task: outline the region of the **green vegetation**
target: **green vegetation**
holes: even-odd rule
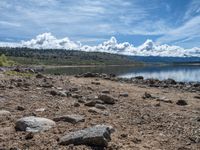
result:
[[[0,67],[4,67],[5,66],[6,67],[15,65],[14,64],[14,62],[10,60],[6,59],[8,58],[3,54],[1,54],[0,57]]]
[[[25,65],[56,65],[60,66],[67,65],[133,65],[140,64],[125,56],[106,53],[94,52],[85,52],[74,50],[51,49],[45,49],[38,50],[38,49],[18,48],[11,48],[5,47],[7,48],[0,48],[0,54],[5,54],[10,59],[20,64]]]
[[[34,74],[30,73],[21,72],[13,71],[10,70],[3,73],[6,74],[4,75],[15,76],[28,77],[34,76]]]

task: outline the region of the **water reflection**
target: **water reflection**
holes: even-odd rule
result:
[[[119,77],[129,78],[137,76],[142,76],[145,78],[155,78],[161,80],[167,79],[169,78],[173,79],[177,81],[189,82],[193,82],[200,81],[200,67],[198,66],[167,66],[163,67],[152,67],[142,68],[138,70],[134,70],[134,71],[119,75],[121,76]]]
[[[196,81],[200,82],[200,66],[190,66],[186,65],[184,66],[159,66],[139,67],[122,67],[117,66],[109,67],[80,67],[60,68],[55,68],[47,69],[45,72],[49,74],[54,74],[56,73],[68,75],[72,75],[79,74],[87,72],[101,73],[105,73],[109,74],[111,73],[115,74],[120,77],[129,78],[137,76],[144,76],[144,78],[156,78],[160,80],[162,80],[170,78],[174,79],[177,81],[191,82]]]

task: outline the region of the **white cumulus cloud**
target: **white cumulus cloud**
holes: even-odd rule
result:
[[[95,46],[83,45],[79,42],[76,42],[72,41],[67,37],[60,39],[58,39],[50,33],[44,33],[37,36],[36,37],[36,38],[29,41],[23,41],[20,43],[8,43],[2,42],[0,43],[0,47],[23,47],[39,49],[58,49],[75,50],[79,50],[89,52],[104,52],[118,54],[126,55],[139,56],[156,56],[177,57],[200,57],[200,48],[196,47],[189,49],[185,49],[181,47],[177,46],[171,46],[166,44],[162,45],[157,44],[150,40],[149,39],[141,45],[137,47],[127,42],[121,43],[119,43],[115,37],[112,37],[107,41]]]

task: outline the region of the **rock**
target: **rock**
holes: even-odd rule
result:
[[[115,104],[115,103],[117,100],[115,98],[110,95],[102,94],[101,94],[97,97],[104,102],[106,104]]]
[[[10,119],[11,115],[12,114],[8,111],[4,110],[0,110],[0,122],[3,121],[8,120],[6,119]]]
[[[39,108],[39,109],[34,110],[37,112],[43,112],[47,109],[43,108]]]
[[[25,117],[18,120],[17,121],[15,125],[15,129],[18,131],[22,131],[35,132],[45,131],[48,130],[56,125],[57,124],[53,121],[49,119],[45,118],[31,116],[29,117]]]
[[[108,146],[108,142],[112,141],[111,140],[112,127],[104,125],[97,125],[95,126],[81,130],[73,132],[71,132],[64,136],[60,138],[59,143],[59,144],[64,145],[68,145],[72,144],[77,145],[86,145],[98,147],[106,147]]]
[[[142,98],[144,99],[155,98],[149,93],[145,92],[145,93]]]
[[[91,84],[98,85],[100,85],[100,82],[93,82],[95,81],[91,82]]]
[[[76,115],[75,114],[71,115],[67,115],[54,118],[53,120],[57,122],[60,121],[69,122],[75,124],[79,122],[84,122],[85,121],[84,116],[80,115]]]
[[[188,105],[186,101],[184,100],[179,100],[175,103],[178,105],[183,106]]]
[[[172,79],[169,79],[162,81],[167,84],[171,84],[174,85],[178,83],[174,80]]]
[[[78,88],[74,87],[72,88],[70,88],[69,91],[72,92],[77,92],[78,90]]]
[[[135,77],[134,78],[134,79],[141,80],[145,79],[144,78],[143,76],[137,76]]]
[[[33,139],[34,135],[32,132],[29,132],[25,137],[26,141],[27,140]]]
[[[39,73],[36,75],[36,78],[45,78],[45,76]]]
[[[96,73],[86,72],[88,73],[85,73],[79,76],[83,77],[87,77],[85,78],[90,77],[98,77],[100,75]]]
[[[74,105],[74,107],[80,107],[80,104],[77,102],[75,102]]]
[[[72,99],[73,98],[77,98],[76,99],[83,97],[82,96],[75,93],[71,94]]]
[[[58,93],[56,93],[60,96],[65,97],[67,96],[67,91],[58,91]]]
[[[25,108],[21,106],[17,106],[17,108],[16,109],[20,111],[24,111],[25,109]]]
[[[193,98],[200,99],[200,96],[198,95],[197,96],[193,96],[195,97]]]
[[[109,114],[107,111],[103,111],[94,107],[93,107],[89,109],[88,108],[88,112],[95,114],[102,114],[106,116],[110,115]]]
[[[110,94],[110,91],[106,89],[101,91],[103,92],[102,93],[106,94]]]
[[[99,109],[103,109],[102,110],[106,109],[106,107],[104,105],[100,104],[95,104],[95,107]]]
[[[161,102],[170,103],[174,103],[172,101],[164,97],[160,97],[162,98],[158,98],[157,101]]]
[[[85,106],[91,107],[95,106],[96,102],[97,101],[92,100],[87,102],[86,101]]]
[[[119,96],[122,97],[128,97],[130,95],[127,93],[120,93]]]
[[[52,90],[48,92],[53,96],[59,95],[57,94],[59,93],[55,90]]]

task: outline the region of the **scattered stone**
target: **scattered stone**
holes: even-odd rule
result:
[[[53,120],[57,122],[60,121],[69,122],[75,124],[79,122],[84,122],[85,121],[84,116],[80,115],[76,115],[75,114],[71,115],[67,115],[54,118]]]
[[[71,94],[72,99],[73,98],[77,98],[76,99],[83,97],[82,96],[75,93]]]
[[[11,113],[8,111],[4,110],[0,110],[0,122],[3,121],[4,121],[10,118],[11,117]]]
[[[85,78],[90,77],[98,77],[99,74],[95,73],[87,72],[89,73],[85,73],[79,76],[83,77],[87,77]]]
[[[145,79],[144,78],[143,76],[137,76],[135,77],[134,78],[134,79],[141,80]]]
[[[172,79],[169,79],[162,81],[167,84],[171,84],[174,85],[178,83],[174,80]]]
[[[109,142],[111,141],[111,135],[113,128],[109,126],[103,125],[97,125],[95,126],[81,130],[73,132],[71,132],[64,136],[60,138],[59,143],[59,144],[64,145],[68,145],[72,144],[77,145],[85,145],[101,147],[107,147]]]
[[[57,94],[59,93],[55,90],[52,90],[48,92],[53,96],[59,95]]]
[[[74,92],[78,91],[78,88],[74,87],[69,89],[70,92]]]
[[[93,82],[95,81],[91,82],[91,84],[98,85],[100,85],[100,82]]]
[[[77,102],[75,102],[74,105],[74,107],[80,107],[80,104]]]
[[[36,78],[45,78],[45,76],[39,73],[36,75]]]
[[[162,98],[158,98],[157,101],[168,103],[174,103],[172,101],[164,97],[160,97]]]
[[[94,107],[96,103],[96,101],[92,100],[87,102],[86,101],[85,106],[91,107]]]
[[[101,94],[97,97],[105,103],[108,104],[116,104],[114,103],[118,100],[116,99],[110,95],[102,94]]]
[[[29,132],[25,137],[26,141],[27,140],[33,139],[34,135],[32,132]]]
[[[78,102],[81,103],[85,103],[85,100],[81,99],[78,99]]]
[[[194,98],[199,99],[200,99],[200,96],[194,96]]]
[[[17,108],[16,109],[20,111],[24,111],[26,109],[22,106],[17,106]]]
[[[39,108],[39,109],[34,110],[37,112],[43,112],[47,109],[43,108]]]
[[[130,95],[127,93],[120,93],[119,96],[122,97],[128,97]]]
[[[102,110],[106,109],[106,107],[104,105],[100,104],[95,104],[95,107],[99,109],[103,109]]]
[[[110,94],[110,91],[106,89],[101,92],[105,94]]]
[[[142,141],[141,139],[134,137],[132,141],[136,144],[140,144]]]
[[[22,131],[35,132],[45,131],[48,130],[56,125],[57,124],[53,121],[49,119],[45,118],[31,116],[29,117],[25,117],[18,120],[17,121],[15,125],[15,129],[18,131]]]
[[[145,93],[142,98],[145,99],[153,98],[151,94],[146,92]]]
[[[128,136],[129,135],[124,133],[122,134],[121,135],[122,138],[127,138]]]
[[[88,108],[88,112],[95,114],[102,114],[106,116],[110,115],[109,114],[107,111],[103,111],[94,107],[93,107],[89,109]]]
[[[58,93],[56,93],[60,96],[65,97],[67,96],[67,91],[58,91]]]
[[[188,105],[186,101],[184,100],[179,100],[175,103],[178,105],[183,106]]]

